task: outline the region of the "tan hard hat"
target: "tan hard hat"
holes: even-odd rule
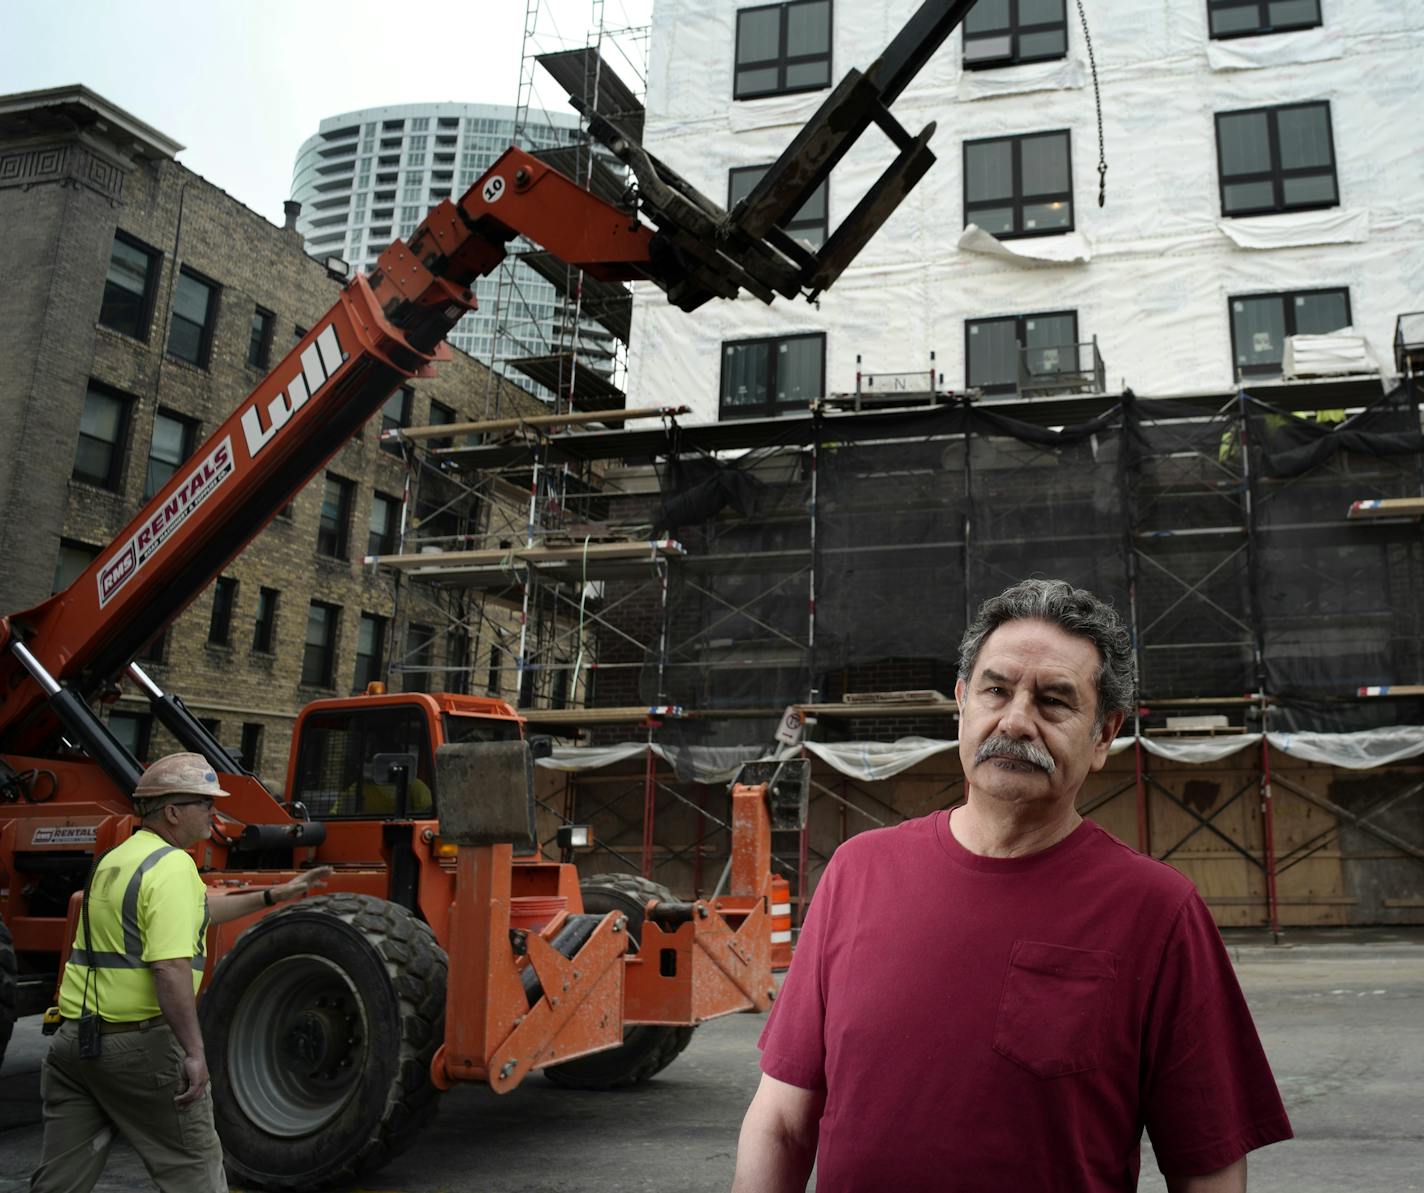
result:
[[[160,801],[172,796],[189,794],[202,797],[221,798],[231,794],[221,788],[216,774],[208,760],[198,753],[174,753],[157,760],[142,773],[133,794],[136,800]]]

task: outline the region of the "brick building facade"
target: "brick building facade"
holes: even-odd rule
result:
[[[175,160],[182,146],[83,87],[0,97],[0,314],[0,613],[29,609],[69,582],[332,304],[345,280],[341,269],[308,257],[294,227],[278,228]],[[457,351],[433,379],[412,381],[326,466],[146,652],[142,665],[163,688],[173,690],[264,778],[280,787],[294,717],[308,700],[360,690],[368,679],[482,694],[495,674],[485,663],[497,622],[513,614],[467,610],[450,597],[362,565],[369,546],[388,554],[420,519],[446,502],[434,490],[458,484],[408,463],[397,446],[379,442],[381,425],[459,421],[544,407],[521,389],[494,379],[479,362]],[[109,712],[110,726],[141,756],[155,757],[171,745],[130,691]],[[421,529],[458,533],[474,504],[465,499]]]

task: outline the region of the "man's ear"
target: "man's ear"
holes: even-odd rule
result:
[[[1105,764],[1109,748],[1116,737],[1124,722],[1126,714],[1121,710],[1105,715],[1102,725],[1095,738],[1092,770],[1099,770]]]
[[[960,713],[963,714],[965,702],[966,685],[963,678],[957,678],[955,683],[954,690],[955,699]]]

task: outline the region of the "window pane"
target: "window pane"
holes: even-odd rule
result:
[[[1072,213],[1071,203],[1063,201],[1044,204],[1029,204],[1024,207],[1024,230],[1040,230],[1071,227]]]
[[[1012,198],[1013,190],[1012,143],[1008,141],[969,143],[965,148],[966,194],[969,202]]]
[[[779,57],[779,47],[781,8],[777,7],[741,12],[738,16],[737,39],[737,63],[765,61]]]
[[[1343,292],[1337,291],[1317,294],[1299,295],[1294,298],[1295,316],[1295,333],[1300,334],[1323,334],[1339,330],[1349,325],[1347,295]]]
[[[793,218],[793,222],[809,221],[825,221],[826,215],[828,182],[823,182],[811,195],[806,202]]]
[[[97,556],[97,549],[81,545],[61,544],[53,583],[52,592],[59,592],[74,582]]]
[[[1232,301],[1232,321],[1236,352],[1236,365],[1242,368],[1280,364],[1285,331],[1283,302],[1279,296],[1272,295],[1255,298],[1237,299]]]
[[[1277,111],[1278,134],[1282,167],[1288,169],[1331,165],[1333,161],[1326,108],[1318,106]]]
[[[205,324],[207,320],[211,288],[189,275],[180,273],[175,295],[174,304],[175,313],[185,319],[200,325]]]
[[[1218,116],[1218,134],[1220,146],[1222,171],[1226,176],[1265,171],[1270,168],[1269,142],[1266,112],[1245,112]]]
[[[1048,136],[1024,138],[1021,146],[1023,190],[1025,196],[1068,191],[1069,187],[1068,138],[1061,133]]]
[[[978,0],[965,16],[963,25],[965,32],[970,34],[1001,31],[1010,28],[1009,0]]]
[[[201,361],[202,336],[202,327],[186,320],[175,314],[170,332],[168,352],[177,358],[196,364]]]
[[[1274,205],[1273,185],[1268,181],[1229,185],[1224,188],[1224,198],[1223,202],[1225,214],[1269,208]]]
[[[822,369],[822,339],[818,336],[792,340],[779,345],[777,402],[806,402],[823,396]]]
[[[764,343],[727,346],[724,356],[722,404],[727,407],[764,405],[767,399],[766,384],[768,345]]]
[[[1026,26],[1065,21],[1065,7],[1064,0],[1019,0],[1018,13],[1020,26]]]
[[[736,94],[740,95],[775,90],[779,85],[778,71],[775,67],[741,70],[737,71]]]
[[[790,65],[786,66],[786,88],[821,86],[829,83],[830,67],[827,61]]]
[[[1071,314],[1043,315],[1029,317],[1024,320],[1024,339],[1026,347],[1037,348],[1048,346],[1063,347],[1073,344],[1076,334],[1076,318]]]
[[[1274,0],[1268,7],[1269,21],[1275,27],[1316,24],[1320,24],[1320,16],[1318,0]]]
[[[730,172],[729,179],[729,210],[750,193],[757,183],[765,174],[767,167],[756,167],[754,168],[739,168]]]
[[[116,330],[137,337],[143,335],[146,311],[146,299],[151,261],[149,254],[122,240],[115,238],[101,305],[100,322]]]
[[[91,390],[86,395],[80,426],[81,433],[112,444],[118,440],[122,424],[123,404],[118,398]]]
[[[1066,33],[1060,29],[1041,32],[1027,33],[1020,36],[1019,50],[1021,58],[1047,58],[1064,56],[1066,52]]]
[[[1010,233],[1014,231],[1014,212],[1012,207],[1004,208],[986,208],[976,210],[970,213],[969,221],[990,234]]]
[[[787,43],[785,52],[787,56],[793,56],[828,53],[830,48],[830,6],[827,0],[817,0],[813,3],[792,4],[787,10]]]
[[[1016,359],[1016,321],[1012,319],[972,322],[968,329],[968,363],[967,380],[970,387],[986,387],[1016,383],[1017,378]]]
[[[110,471],[113,461],[113,450],[108,444],[81,436],[77,444],[74,475],[101,485],[108,484]]]
[[[1012,52],[1012,37],[1006,34],[1001,36],[971,39],[966,42],[964,53],[965,61],[970,63],[1010,57]]]
[[[1300,206],[1317,203],[1326,204],[1333,204],[1337,202],[1336,184],[1334,179],[1330,174],[1311,177],[1297,178],[1288,178],[1283,180],[1283,201],[1286,206]]]
[[[1214,37],[1233,33],[1256,30],[1259,26],[1259,7],[1254,1],[1251,3],[1227,9],[1214,9],[1211,14],[1211,32]]]
[[[188,436],[186,424],[179,419],[160,413],[155,418],[144,496],[152,496],[168,481],[188,454]]]

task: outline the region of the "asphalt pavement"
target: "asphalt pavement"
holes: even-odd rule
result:
[[[1265,933],[1230,933],[1228,943],[1295,1127],[1297,1139],[1252,1154],[1249,1172],[1251,1193],[1407,1193],[1424,1185],[1424,929],[1289,932],[1278,945]],[[410,1150],[361,1184],[365,1193],[673,1193],[725,1193],[730,1184],[739,1122],[758,1080],[755,1044],[762,1018],[740,1015],[705,1024],[675,1064],[644,1087],[616,1093],[584,1093],[557,1089],[536,1075],[506,1097],[472,1085],[444,1094],[435,1117]],[[45,1046],[36,1017],[20,1021],[0,1075],[0,1193],[24,1190],[41,1142],[38,1070]],[[98,1188],[105,1193],[152,1188],[136,1156],[120,1143]],[[1144,1140],[1141,1191],[1159,1193],[1166,1189]]]

